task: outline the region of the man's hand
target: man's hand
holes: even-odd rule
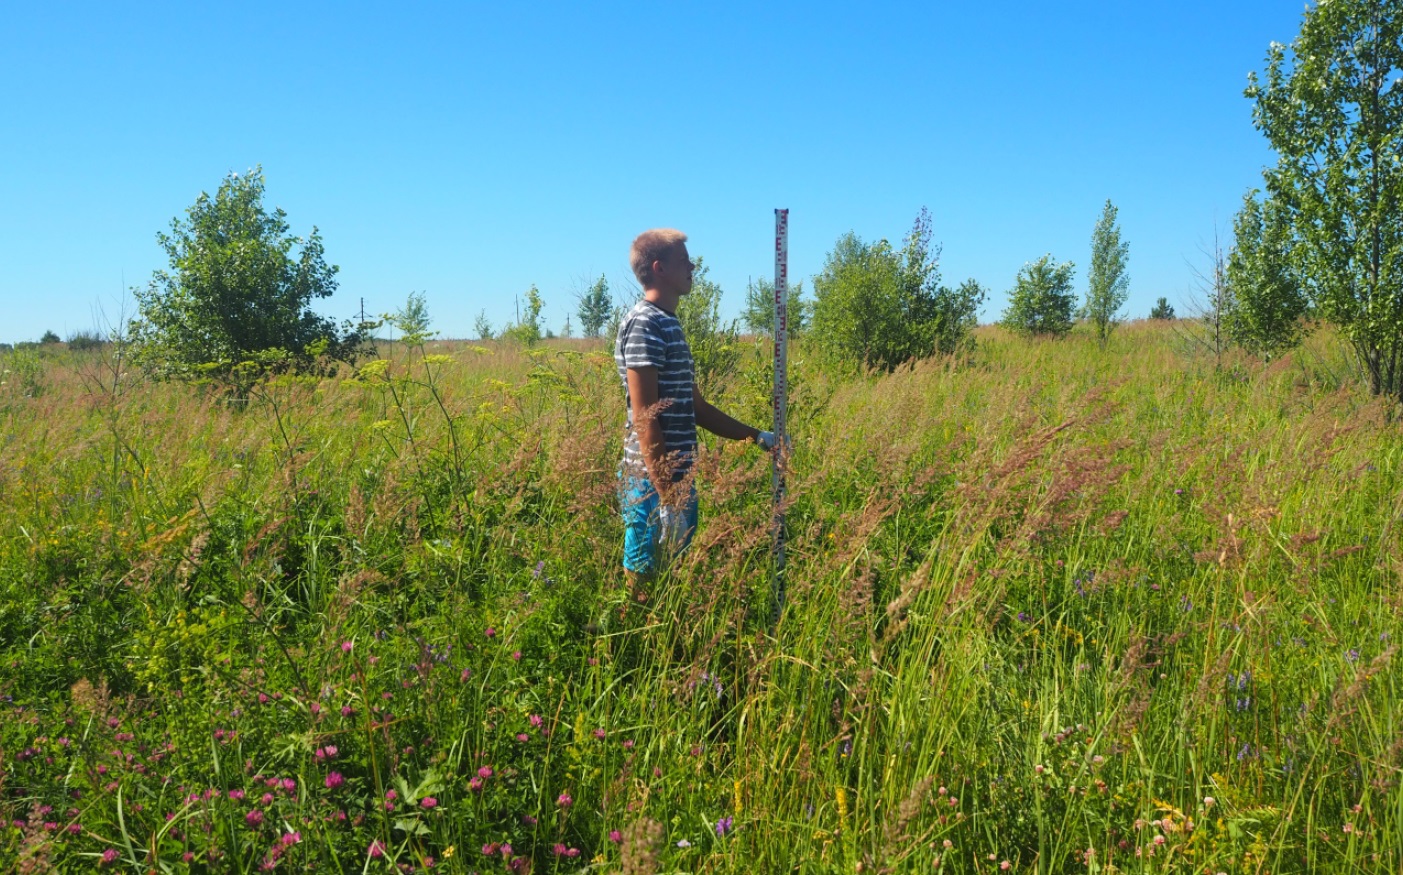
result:
[[[767,431],[760,431],[756,437],[756,441],[763,450],[770,451],[774,450],[778,444],[778,438],[775,433]],[[792,439],[786,433],[784,441],[786,451],[792,449]]]
[[[684,507],[672,507],[664,504],[659,507],[660,532],[659,537],[660,545],[674,550],[678,549],[684,543],[688,526],[687,514]]]

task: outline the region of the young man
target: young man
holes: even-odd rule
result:
[[[684,233],[671,229],[654,229],[639,235],[632,244],[629,261],[645,295],[621,320],[616,340],[616,362],[624,387],[627,412],[621,500],[626,532],[623,564],[635,589],[657,572],[661,556],[678,554],[689,544],[697,522],[697,498],[692,476],[699,426],[723,438],[754,441],[766,450],[774,449],[775,436],[739,422],[708,403],[694,385],[692,356],[675,313],[680,299],[691,291],[694,265],[689,257]]]

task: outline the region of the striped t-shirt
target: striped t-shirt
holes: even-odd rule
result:
[[[629,368],[656,367],[658,372],[660,410],[659,417],[668,462],[673,466],[673,482],[685,479],[693,464],[697,443],[693,389],[693,363],[689,347],[677,317],[643,298],[623,317],[618,330],[615,347],[615,359],[624,388],[626,409],[624,469],[630,476],[648,477],[634,424],[626,373]]]

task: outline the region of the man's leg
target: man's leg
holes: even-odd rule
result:
[[[622,514],[625,526],[625,537],[623,563],[630,601],[646,602],[648,591],[656,577],[658,546],[660,536],[659,513],[659,496],[648,479],[624,476],[620,493]]]
[[[690,544],[698,523],[698,499],[695,488],[690,489],[687,502],[680,511],[683,522],[680,539],[668,544],[661,522],[659,496],[648,479],[625,477],[621,492],[622,513],[625,524],[625,544],[623,564],[633,600],[640,603],[646,602],[661,565],[684,552]]]

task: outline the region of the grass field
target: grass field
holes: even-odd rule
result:
[[[615,491],[622,395],[608,351],[576,341],[534,349],[448,342],[389,350],[357,379],[271,385],[242,406],[120,372],[107,352],[19,352],[0,357],[0,871],[17,872],[1137,872],[1397,872],[1403,869],[1403,716],[1400,711],[1402,443],[1395,411],[1357,387],[1336,342],[1325,336],[1274,364],[1194,354],[1168,324],[1130,323],[1102,350],[1086,337],[1031,343],[986,327],[969,362],[927,362],[885,377],[840,378],[794,350],[787,608],[771,627],[769,457],[747,445],[710,446],[699,467],[703,522],[692,550],[639,602],[624,589]],[[768,350],[756,344],[712,400],[754,424],[768,421]]]

